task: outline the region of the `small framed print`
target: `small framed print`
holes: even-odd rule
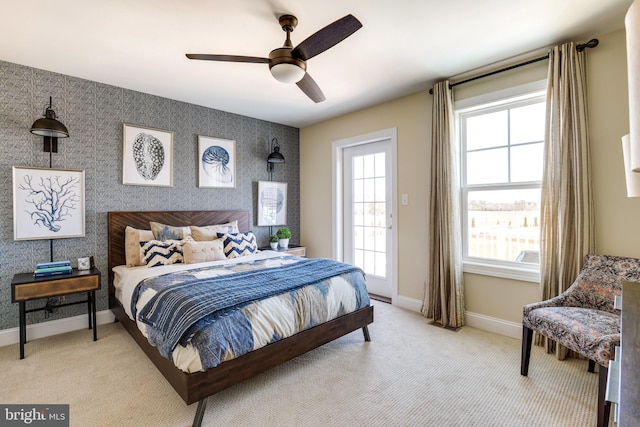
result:
[[[124,123],[123,128],[123,184],[128,185],[157,186],[172,187],[172,160],[173,132],[164,130],[142,127]]]
[[[14,240],[29,240],[85,237],[85,170],[73,170],[21,167],[13,166],[13,194]]]
[[[236,173],[235,162],[236,156],[235,141],[204,136],[198,136],[198,159],[199,181],[199,187],[206,188],[236,188]]]
[[[91,269],[90,257],[80,257],[82,258],[78,258],[78,270],[87,270]]]
[[[286,225],[287,221],[287,183],[267,181],[258,181],[258,226],[267,226]]]

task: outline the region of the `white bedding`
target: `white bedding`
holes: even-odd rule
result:
[[[281,257],[282,254],[272,251],[261,251],[254,254],[238,258],[194,264],[186,264],[180,263],[149,268],[146,266],[128,267],[124,265],[114,267],[114,285],[116,297],[122,305],[129,318],[136,321],[139,330],[146,336],[146,325],[134,318],[131,309],[132,295],[138,283],[147,278],[159,276],[164,274],[206,266],[219,266],[244,262]],[[185,346],[178,345],[173,352],[173,361],[176,367],[187,373],[203,371],[203,367],[197,350],[192,344]],[[154,295],[148,292],[141,297],[137,306],[141,306],[147,303]]]
[[[143,266],[135,267],[117,266],[113,268],[115,293],[128,316],[135,321],[142,334],[148,338],[146,324],[133,317],[131,306],[134,292],[138,284],[145,279],[170,273],[208,266],[222,266],[262,260],[266,267],[295,263],[302,259],[271,251],[260,251],[258,253],[228,260],[194,264],[175,264],[150,268]],[[291,302],[291,295],[278,295],[270,298],[252,303],[244,309],[251,320],[254,349],[260,348],[273,340],[274,334],[281,337],[288,337],[300,331],[296,328],[300,325],[299,317],[308,311]],[[358,308],[358,298],[352,285],[342,277],[338,276],[327,281],[323,316],[327,321],[345,313],[352,312]],[[174,364],[184,372],[196,372],[204,370],[202,360],[196,347],[189,342],[185,345],[178,344],[171,354]],[[137,313],[157,294],[153,289],[146,288],[138,297],[136,308]],[[233,270],[215,269],[195,273],[210,277],[233,273]],[[230,349],[228,353],[223,355],[221,362],[236,357]],[[298,301],[315,299],[309,294],[305,297],[301,296]],[[244,269],[244,265],[237,268]]]
[[[133,316],[131,310],[131,298],[136,285],[144,279],[178,271],[191,269],[209,265],[214,266],[218,266],[271,258],[281,257],[282,253],[266,250],[268,251],[260,251],[254,254],[232,259],[193,264],[186,264],[180,263],[149,268],[146,266],[128,267],[124,265],[117,266],[113,268],[114,276],[115,297],[120,301],[129,317],[133,320]]]

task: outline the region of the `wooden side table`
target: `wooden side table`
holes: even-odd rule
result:
[[[290,244],[287,248],[279,248],[274,251],[296,256],[305,257],[306,255],[306,247],[304,246],[294,245]],[[260,247],[259,250],[275,250],[268,246]]]
[[[24,345],[27,341],[26,336],[26,313],[46,310],[47,306],[26,310],[26,301],[85,292],[87,293],[87,300],[59,304],[55,307],[61,307],[86,303],[88,310],[88,328],[93,330],[93,340],[97,341],[96,304],[95,291],[101,288],[101,273],[96,267],[89,270],[81,270],[73,269],[71,274],[47,277],[34,278],[33,273],[21,273],[14,276],[11,283],[12,303],[18,302],[19,306],[20,352],[20,359],[24,359]]]

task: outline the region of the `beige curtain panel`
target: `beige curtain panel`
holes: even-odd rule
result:
[[[571,42],[553,48],[549,53],[549,66],[547,88],[547,100],[545,144],[545,156],[542,185],[541,218],[541,299],[546,300],[556,296],[568,288],[573,282],[581,269],[584,257],[595,250],[590,154],[588,128],[585,52],[577,52],[575,43]],[[538,335],[534,341],[539,345],[544,344],[544,337]],[[564,358],[565,349],[558,349],[558,358]],[[547,350],[553,351],[553,342],[546,342]]]
[[[425,316],[446,327],[458,328],[464,325],[464,301],[462,267],[460,208],[456,142],[454,138],[454,121],[452,92],[448,80],[435,84],[433,91],[431,172],[429,234],[429,256],[427,282],[422,312]]]

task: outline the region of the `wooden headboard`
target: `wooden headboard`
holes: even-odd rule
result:
[[[150,229],[149,221],[158,222],[174,226],[180,226],[189,225],[202,226],[226,223],[234,220],[238,220],[238,227],[241,232],[250,231],[250,220],[249,211],[237,210],[233,211],[150,211],[108,212],[108,273],[109,295],[114,296],[112,267],[126,264],[125,257],[125,227],[129,226],[139,229]]]

